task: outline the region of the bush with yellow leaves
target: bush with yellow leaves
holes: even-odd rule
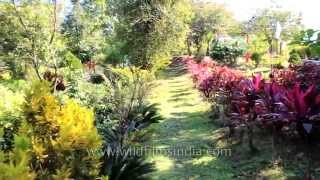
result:
[[[31,162],[32,169],[36,171],[39,178],[43,177],[53,179],[59,179],[58,174],[62,175],[65,179],[65,175],[70,175],[69,178],[86,179],[93,179],[97,176],[99,168],[99,157],[97,153],[91,153],[98,149],[101,147],[101,141],[94,123],[94,115],[92,110],[82,107],[73,100],[69,99],[64,103],[59,102],[57,97],[51,93],[50,85],[44,81],[39,81],[33,83],[33,84],[26,94],[26,103],[24,107],[25,114],[30,133],[33,155]]]
[[[31,157],[30,155],[30,151],[28,150],[30,147],[28,141],[30,140],[26,137],[22,136],[16,136],[15,139],[15,146],[10,153],[0,151],[0,180],[19,180],[26,179],[30,180],[35,179],[36,175],[35,172],[32,171],[29,166],[29,161]]]

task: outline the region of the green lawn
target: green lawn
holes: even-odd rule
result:
[[[200,155],[196,153],[191,156],[191,153],[184,156],[172,156],[166,153],[161,153],[154,155],[150,155],[150,160],[155,162],[157,170],[152,177],[155,179],[164,179],[169,180],[180,179],[230,179],[233,174],[230,164],[225,162],[225,158],[209,155],[205,152],[209,149],[215,148],[215,140],[219,134],[218,130],[213,124],[208,117],[210,108],[209,104],[204,102],[201,98],[197,90],[193,88],[193,84],[189,76],[174,68],[168,68],[155,83],[155,87],[149,101],[153,103],[159,103],[160,112],[165,119],[160,123],[154,126],[154,134],[151,141],[148,145],[158,148],[164,148],[175,149],[179,148],[183,149],[196,148],[196,150],[200,149],[204,152]]]
[[[210,105],[201,98],[199,93],[194,87],[191,79],[188,74],[182,72],[180,68],[176,67],[171,67],[162,73],[154,85],[154,89],[149,99],[150,103],[159,103],[160,112],[164,118],[162,122],[152,127],[153,135],[150,141],[146,145],[159,149],[163,148],[174,149],[188,149],[191,147],[200,149],[204,152],[210,149],[227,148],[231,148],[232,156],[216,156],[205,153],[181,156],[175,156],[165,153],[149,154],[148,160],[156,163],[157,171],[152,174],[153,179],[173,180],[194,179],[206,180],[219,179],[225,180],[234,179],[269,179],[273,180],[284,179],[302,179],[306,166],[305,157],[301,159],[297,154],[301,154],[302,150],[296,150],[289,152],[290,149],[296,149],[291,145],[277,146],[273,149],[270,135],[258,132],[255,136],[255,143],[261,153],[250,154],[245,138],[243,143],[239,143],[237,137],[229,139],[226,137],[227,133],[227,128],[219,126],[218,120],[213,120],[209,118],[210,110]]]

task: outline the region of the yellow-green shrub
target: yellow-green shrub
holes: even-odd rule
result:
[[[9,154],[0,151],[0,180],[19,180],[26,179],[30,180],[35,179],[36,175],[30,168],[29,165],[29,161],[31,157],[28,148],[30,148],[28,142],[28,138],[21,136],[16,136],[15,139],[15,147],[11,153]]]
[[[24,100],[23,94],[19,93],[15,93],[10,90],[7,88],[1,85],[0,86],[0,90],[1,94],[0,99],[0,119],[5,116],[9,114],[16,115],[20,112],[21,105],[23,104]]]
[[[5,87],[1,85],[0,86],[0,92],[2,93],[0,97],[0,152],[1,150],[6,153],[7,153],[13,150],[14,146],[14,135],[18,132],[22,119],[21,107],[24,101],[24,96],[18,92],[14,92]]]
[[[31,172],[29,167],[28,166],[29,158],[25,151],[18,151],[20,152],[15,152],[15,156],[19,156],[19,160],[14,162],[10,161],[9,163],[4,162],[5,154],[2,152],[0,152],[0,180],[19,180],[26,179],[30,180],[35,179],[35,173]]]
[[[94,125],[94,112],[84,107],[80,107],[76,102],[72,100],[68,100],[66,104],[62,107],[59,114],[59,118],[57,119],[57,123],[60,128],[59,135],[56,141],[60,143],[62,149],[85,149],[89,147],[92,148],[98,148],[100,144],[100,139],[98,135],[96,127]]]
[[[65,176],[69,171],[72,177],[80,177],[87,178],[97,176],[99,166],[98,157],[94,154],[90,154],[91,151],[100,148],[101,142],[100,138],[94,125],[94,116],[92,110],[82,107],[73,100],[69,99],[63,104],[59,102],[57,98],[50,92],[50,87],[48,83],[39,81],[34,83],[26,94],[26,98],[27,100],[24,109],[27,122],[31,131],[32,145],[32,149],[35,157],[33,160],[33,167],[37,170],[38,176],[44,176],[61,174]],[[40,167],[48,171],[38,170]]]

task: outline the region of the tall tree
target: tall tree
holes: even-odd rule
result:
[[[115,28],[117,39],[124,43],[122,47],[122,53],[127,55],[127,58],[129,63],[140,67],[144,69],[158,69],[166,65],[174,52],[174,50],[180,50],[182,45],[185,40],[188,29],[188,24],[191,14],[190,5],[187,0],[178,0],[174,1],[170,0],[133,0],[123,1],[109,0],[110,8],[116,19]]]
[[[35,71],[38,78],[42,79],[41,73],[39,69],[41,65],[52,66],[56,67],[57,53],[62,45],[61,39],[57,33],[58,24],[59,19],[57,15],[60,8],[55,0],[46,2],[40,1],[12,0],[0,4],[1,11],[0,20],[2,27],[0,31],[2,41],[0,46],[2,50],[1,56],[6,61],[15,66],[21,67],[22,63],[26,66],[31,65]]]
[[[272,46],[275,39],[275,35],[278,23],[281,27],[282,31],[280,37],[281,39],[286,41],[290,40],[293,36],[295,34],[300,31],[302,27],[301,20],[301,16],[288,11],[282,11],[274,9],[264,9],[257,12],[246,24],[246,31],[250,33],[255,33],[259,35],[262,35],[269,46],[269,52],[272,53],[273,51],[273,46]]]
[[[90,60],[94,55],[96,59],[102,58],[98,56],[102,56],[104,49],[106,46],[106,38],[108,33],[108,29],[110,21],[109,17],[107,13],[107,6],[106,1],[102,0],[81,0],[72,0],[72,8],[62,25],[62,34],[66,37],[68,49],[82,61],[86,61]]]
[[[214,3],[210,3],[196,2],[191,5],[195,13],[192,19],[191,27],[191,31],[188,37],[187,46],[188,44],[188,52],[190,56],[192,53],[192,49],[191,51],[192,46],[195,46],[195,54],[198,56],[204,45],[207,50],[206,55],[209,55],[210,44],[217,34],[221,34],[227,32],[231,27],[235,25],[235,21],[231,13],[226,9],[224,5]]]

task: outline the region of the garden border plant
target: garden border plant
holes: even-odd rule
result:
[[[319,140],[320,130],[318,120],[320,120],[320,111],[318,107],[320,100],[318,74],[320,67],[308,63],[298,66],[292,66],[288,69],[272,69],[270,75],[270,79],[264,79],[261,74],[252,75],[252,77],[247,77],[242,73],[230,68],[221,66],[207,58],[198,63],[190,57],[184,57],[184,60],[188,66],[189,71],[194,81],[196,86],[205,98],[216,104],[223,107],[223,114],[228,117],[225,124],[229,126],[231,136],[236,127],[246,127],[248,136],[249,145],[251,152],[257,152],[257,148],[253,145],[253,128],[271,129],[274,142],[277,138],[287,134],[294,135],[298,133],[306,142],[315,141]]]

